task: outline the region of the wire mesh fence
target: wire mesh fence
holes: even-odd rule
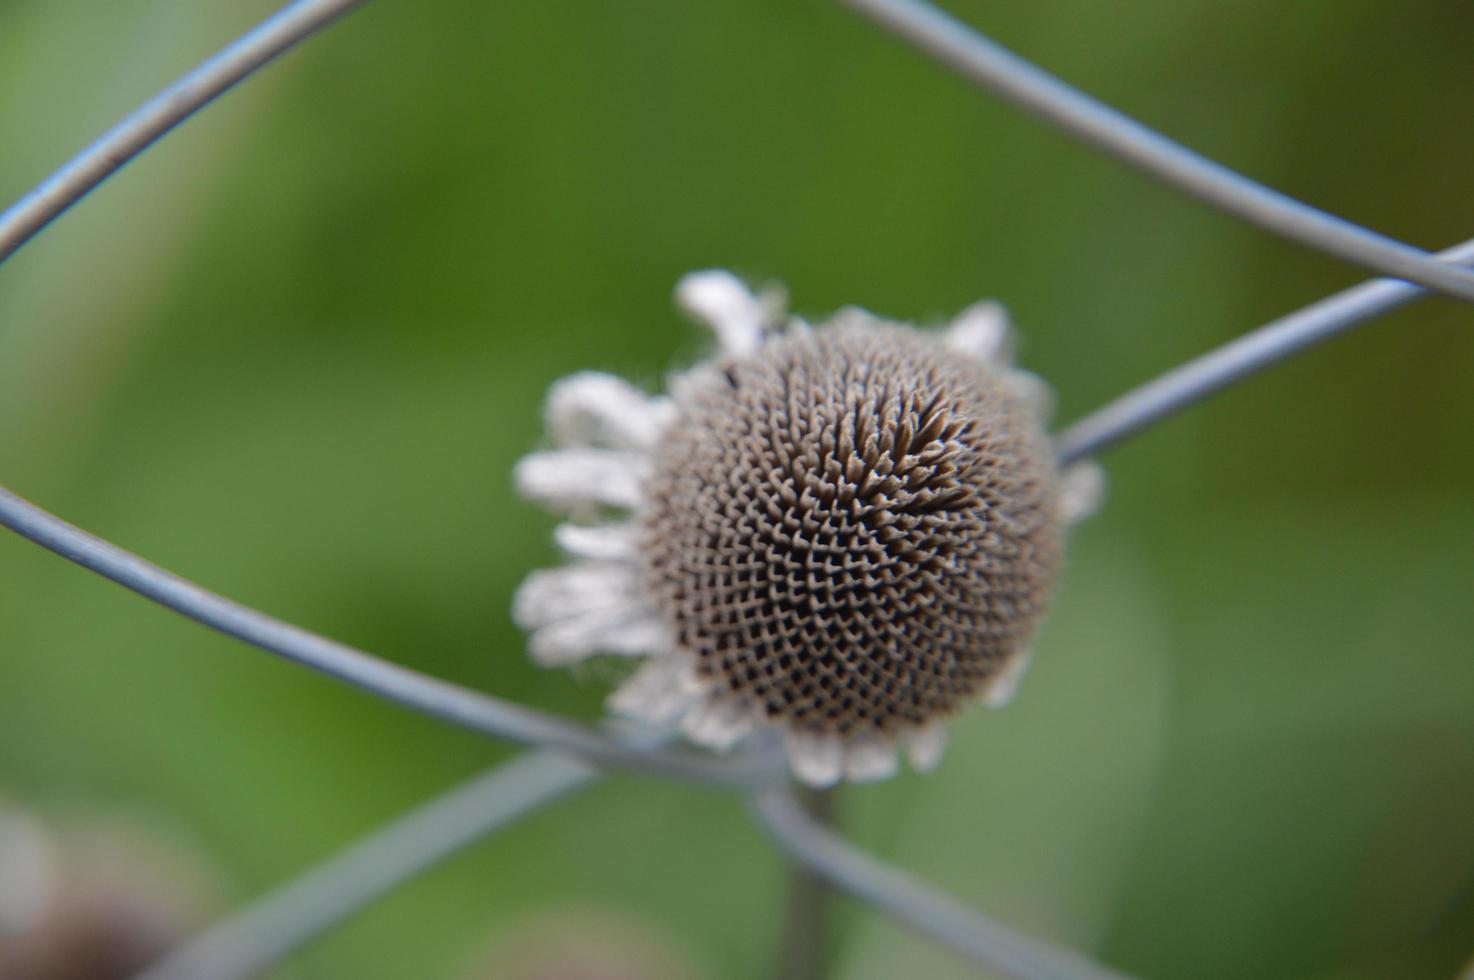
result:
[[[141,974],[151,978],[245,977],[257,974],[374,900],[475,841],[564,798],[610,771],[627,770],[658,778],[713,786],[742,795],[779,850],[832,885],[987,970],[1018,977],[1102,977],[1120,975],[1075,954],[1024,936],[856,848],[805,814],[790,791],[774,746],[764,742],[726,757],[673,746],[660,732],[587,725],[418,672],[304,630],[205,590],[0,488],[0,522],[22,536],[204,626],[454,726],[534,750],[480,776],[389,824],[324,864],[200,935]],[[1061,430],[1054,445],[1062,464],[1088,459],[1217,392],[1315,345],[1434,292],[1474,301],[1474,242],[1433,254],[1357,226],[1267,188],[1186,149],[1055,79],[931,6],[910,0],[846,0],[849,6],[969,80],[1098,149],[1249,224],[1390,278],[1375,279],[1280,317],[1127,393]],[[139,153],[257,69],[358,6],[364,0],[297,0],[160,93],[0,216],[0,262],[9,257]]]

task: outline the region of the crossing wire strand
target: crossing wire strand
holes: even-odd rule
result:
[[[774,757],[711,757],[686,750],[637,748],[577,722],[427,676],[282,621],[211,592],[67,522],[0,485],[0,524],[37,544],[136,593],[216,631],[358,687],[384,699],[470,730],[521,744],[559,750],[601,765],[717,786],[744,787],[775,778],[779,768]]]
[[[273,59],[369,0],[296,0],[272,15],[149,99],[0,214],[0,264],[6,260],[53,221],[167,133]]]
[[[750,798],[753,814],[781,850],[837,887],[966,958],[979,968],[1022,980],[1125,980],[1125,975],[1018,932],[853,846],[809,817],[788,789],[774,787],[754,793]]]
[[[1056,454],[1063,465],[1098,454],[1175,414],[1302,351],[1428,295],[1426,290],[1399,280],[1375,279],[1341,292],[1275,320],[1142,384],[1069,426],[1055,439]],[[1474,238],[1439,254],[1445,261],[1474,264]]]
[[[260,974],[376,900],[471,845],[600,779],[602,772],[550,751],[532,751],[479,775],[403,815],[190,940],[138,974],[133,980],[247,980]]]
[[[1371,270],[1413,282],[1467,300],[1474,300],[1474,272],[1444,263],[1418,249],[1366,229],[1255,182],[1166,138],[1135,120],[1055,78],[923,0],[840,0],[972,81],[1090,145],[1247,222]]]

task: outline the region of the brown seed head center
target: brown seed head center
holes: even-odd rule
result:
[[[770,342],[752,356],[722,363],[711,384],[694,387],[680,398],[681,418],[658,453],[643,521],[650,590],[675,631],[677,645],[732,696],[795,728],[844,735],[904,731],[951,713],[982,690],[1028,642],[1052,588],[1060,560],[1060,529],[1054,464],[1039,419],[1008,384],[1006,371],[949,352],[933,337],[855,314],[849,322]]]

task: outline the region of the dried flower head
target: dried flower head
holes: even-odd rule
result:
[[[544,664],[567,664],[600,652],[648,658],[609,702],[616,711],[660,723],[675,723],[701,744],[724,749],[762,725],[782,728],[794,774],[812,785],[887,777],[903,744],[917,769],[935,766],[945,741],[944,721],[972,699],[1000,705],[1011,696],[1058,575],[1064,525],[1092,509],[1101,481],[1093,464],[1059,472],[1045,432],[1050,396],[1042,381],[1010,366],[1008,324],[995,303],[973,306],[937,335],[890,323],[854,308],[815,328],[785,317],[777,295],[754,296],[726,272],[688,275],[677,290],[682,306],[716,331],[721,354],[672,379],[670,396],[652,398],[613,376],[583,373],[554,385],[546,415],[556,448],[523,459],[516,474],[523,494],[584,519],[558,527],[557,540],[576,560],[561,569],[533,573],[518,592],[514,615],[531,633],[531,654]],[[612,507],[628,514],[623,520],[591,524]]]

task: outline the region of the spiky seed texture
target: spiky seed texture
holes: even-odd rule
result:
[[[602,651],[645,656],[646,664],[610,700],[615,709],[661,722],[679,722],[696,741],[724,748],[759,726],[782,729],[796,775],[814,785],[889,775],[900,745],[920,769],[936,764],[948,718],[973,699],[999,704],[1010,696],[1060,571],[1065,523],[1089,510],[1099,486],[1091,467],[1060,474],[1045,433],[1048,389],[1009,363],[1006,319],[988,303],[965,311],[945,332],[921,331],[851,309],[814,328],[782,316],[772,297],[755,297],[725,273],[703,273],[684,280],[678,296],[721,339],[722,353],[673,379],[670,397],[646,398],[616,379],[591,374],[563,383],[549,402],[549,426],[564,448],[525,459],[517,474],[524,493],[570,511],[589,501],[627,508],[631,520],[607,526],[564,525],[557,537],[578,560],[558,572],[534,573],[519,594],[515,613],[533,634],[533,656],[558,664]]]
[[[1060,566],[1061,523],[1049,447],[1035,412],[995,368],[957,362],[933,336],[851,315],[808,335],[773,341],[757,356],[723,361],[720,380],[679,400],[680,420],[656,454],[641,522],[649,592],[674,629],[674,644],[695,657],[702,672],[772,723],[844,738],[899,735],[951,714],[1007,671],[1011,659],[1021,654],[1047,602]]]

